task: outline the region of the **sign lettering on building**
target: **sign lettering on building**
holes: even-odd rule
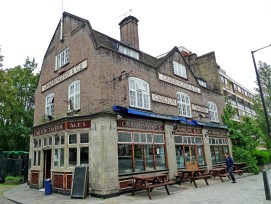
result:
[[[174,106],[177,106],[177,100],[172,98],[170,98],[163,96],[155,94],[152,94],[152,100],[158,102]]]
[[[195,92],[200,94],[201,92],[200,88],[194,86],[186,83],[179,80],[177,80],[168,76],[164,75],[160,73],[159,74],[159,79],[162,81],[172,84],[185,89]]]
[[[47,127],[41,129],[35,130],[33,132],[33,136],[37,136],[46,134],[60,131],[64,130],[64,123],[60,124],[54,125],[53,126]]]
[[[88,121],[84,121],[68,122],[67,125],[67,129],[71,129],[86,128],[90,128],[91,124],[89,119]]]
[[[194,104],[192,104],[191,108],[192,106],[192,110],[205,113],[209,113],[209,109],[206,107],[201,106]]]
[[[202,129],[196,128],[181,127],[178,126],[176,130],[175,129],[175,133],[177,132],[183,134],[202,134]]]
[[[42,86],[42,90],[41,91],[43,92],[58,84],[74,75],[78,73],[86,68],[87,68],[87,60],[84,61],[74,67],[70,69],[64,73],[48,82]]]
[[[209,135],[216,136],[226,136],[226,132],[219,131],[209,130],[208,133]]]
[[[147,122],[143,121],[138,121],[122,120],[118,120],[117,123],[117,127],[126,128],[138,129],[151,130],[157,130],[162,131],[164,130],[164,126],[163,124]]]

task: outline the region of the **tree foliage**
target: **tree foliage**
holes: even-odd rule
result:
[[[4,57],[1,53],[1,47],[0,50],[0,68],[3,67],[3,63]]]
[[[260,61],[259,63],[259,67],[258,72],[264,98],[266,109],[269,116],[268,118],[270,123],[271,119],[270,115],[271,113],[271,69],[270,65]],[[257,87],[256,91],[254,107],[257,117],[257,121],[259,125],[262,130],[264,135],[263,139],[265,144],[268,149],[271,149],[271,140],[268,133],[267,123],[263,109],[263,106],[259,90]]]
[[[225,125],[227,125],[230,132],[230,138],[233,144],[233,146],[239,147],[246,150],[251,151],[255,149],[259,144],[263,136],[263,134],[257,122],[249,117],[244,116],[242,117],[240,122],[235,122],[237,121],[232,120],[233,114],[234,116],[235,111],[232,107],[228,102],[226,102],[226,106],[224,110],[224,114],[222,116],[223,121]]]
[[[34,71],[37,66],[35,59],[31,60],[27,57],[24,65],[15,67],[10,69],[0,70],[0,84],[1,82],[0,91],[0,139],[0,149],[9,150],[21,150],[28,151],[29,138],[30,132],[33,125],[34,103],[34,96],[35,90],[37,86],[39,78],[39,74],[35,74]]]
[[[240,123],[231,119],[235,115],[235,111],[232,107],[229,102],[226,101],[226,106],[224,110],[224,114],[222,116],[223,121],[225,125],[227,125],[230,132],[229,136],[232,142],[233,146],[233,155],[235,160],[241,162],[246,162],[250,167],[249,171],[254,173],[258,173],[257,161],[253,154],[254,151],[261,141],[263,136],[263,133],[257,121],[245,116],[242,117]]]

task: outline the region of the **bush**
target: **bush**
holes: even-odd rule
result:
[[[251,152],[238,147],[233,147],[233,153],[234,161],[237,162],[245,162],[247,166],[249,166],[248,172],[252,173],[257,174],[259,173],[259,169],[257,165],[257,161],[256,158],[254,158]]]
[[[270,163],[270,153],[268,151],[256,150],[254,151],[253,151],[252,155],[256,158],[257,162],[258,165],[262,165]]]
[[[14,176],[16,177],[12,176],[8,176],[5,178],[5,182],[8,183],[18,184],[22,182],[22,177],[20,176]]]

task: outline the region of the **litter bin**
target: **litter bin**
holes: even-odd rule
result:
[[[52,193],[52,186],[51,179],[46,179],[44,182],[45,191],[45,195],[51,195]]]

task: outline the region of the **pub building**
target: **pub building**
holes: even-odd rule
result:
[[[121,36],[120,41],[110,37],[93,29],[89,21],[69,13],[64,12],[45,54],[41,70],[40,78],[35,95],[34,127],[30,140],[30,156],[29,183],[32,188],[43,188],[45,179],[51,179],[54,193],[71,194],[73,173],[76,166],[88,166],[88,193],[100,197],[108,197],[131,189],[131,175],[155,172],[168,172],[169,179],[174,180],[178,169],[196,167],[201,168],[209,168],[224,161],[223,156],[225,151],[231,152],[231,143],[227,135],[227,127],[222,124],[221,116],[224,106],[224,98],[221,91],[213,88],[214,79],[209,86],[207,80],[204,85],[195,75],[181,51],[176,47],[161,57],[154,57],[139,50],[138,25],[138,19],[132,16],[125,17],[119,24]],[[220,84],[218,76],[216,82]]]

